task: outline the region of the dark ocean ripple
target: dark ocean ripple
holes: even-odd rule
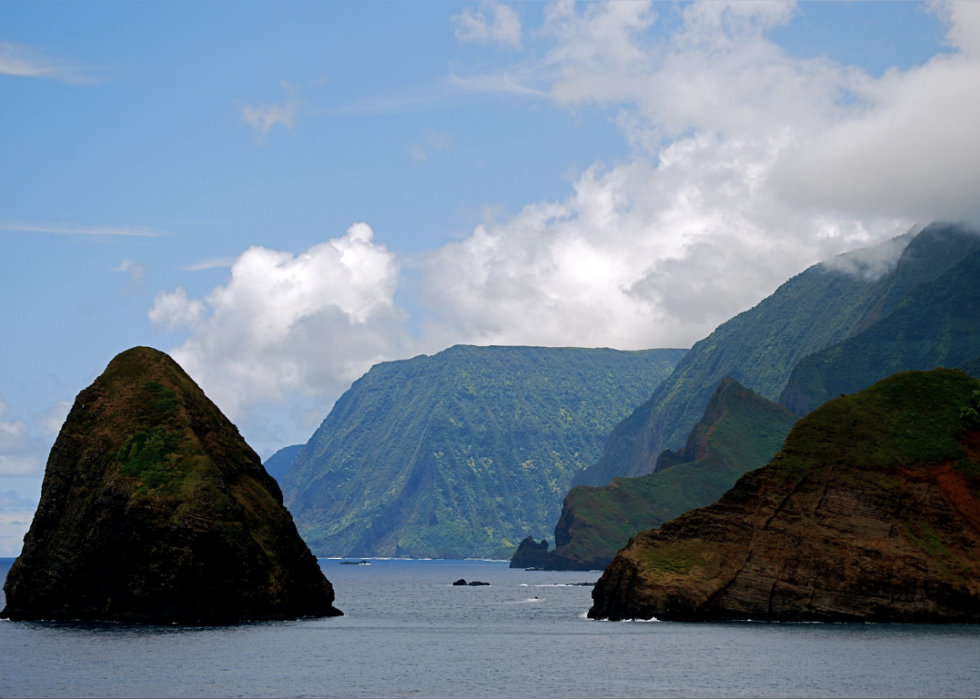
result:
[[[343,618],[245,624],[226,627],[134,627],[111,624],[0,622],[0,696],[440,696],[575,697],[598,696],[980,696],[980,626],[909,626],[895,625],[608,623],[584,620],[592,588],[571,584],[596,581],[599,574],[513,571],[501,562],[373,560],[370,566],[341,566],[337,560],[321,560],[322,567],[335,587]],[[452,587],[457,578],[490,582],[490,587]],[[0,577],[5,577],[12,560],[0,558]]]

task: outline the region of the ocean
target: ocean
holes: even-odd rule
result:
[[[0,696],[175,696],[498,697],[789,696],[980,696],[980,626],[725,623],[594,622],[584,617],[597,573],[510,570],[506,563],[483,561],[370,560],[370,565],[340,565],[338,560],[319,561],[334,586],[344,617],[210,627],[0,621]],[[490,582],[489,586],[455,587],[450,584],[460,578]],[[5,578],[13,559],[0,559],[0,577]]]

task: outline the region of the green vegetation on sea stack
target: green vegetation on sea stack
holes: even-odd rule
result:
[[[456,346],[435,355],[376,365],[345,393],[295,460],[283,483],[287,503],[306,542],[320,556],[398,556],[459,558],[490,555],[505,547],[513,547],[530,534],[543,539],[556,520],[573,474],[599,457],[607,432],[670,373],[685,350],[654,350],[627,352],[603,349]]]
[[[770,400],[778,400],[796,363],[808,355],[863,332],[894,311],[911,290],[942,275],[980,248],[980,234],[962,225],[932,224],[913,237],[910,233],[873,248],[855,251],[812,267],[781,285],[772,296],[718,327],[709,337],[695,344],[666,381],[609,435],[602,458],[575,478],[574,484],[603,485],[616,476],[637,476],[652,472],[663,448],[679,449],[701,415],[716,385],[728,375]]]
[[[567,495],[555,533],[557,548],[547,556],[544,566],[549,569],[572,570],[603,569],[632,536],[645,529],[654,528],[686,511],[713,503],[746,472],[764,466],[780,448],[797,418],[792,412],[762,397],[727,377],[719,385],[709,402],[703,418],[692,431],[684,449],[679,452],[665,451],[661,456],[655,473],[635,478],[614,478],[608,485],[599,487],[575,486]]]
[[[594,589],[590,617],[615,619],[656,617],[664,620],[702,620],[725,619],[980,623],[980,427],[964,417],[964,408],[973,404],[980,382],[955,369],[898,373],[861,392],[833,399],[797,422],[780,452],[763,468],[747,473],[714,505],[686,513],[655,530],[643,531],[618,553]]]
[[[282,504],[281,491],[236,429],[183,370],[165,353],[140,346],[118,355],[94,383],[79,394],[53,446],[44,477],[40,502],[21,554],[7,575],[5,619],[88,619],[143,623],[185,622],[194,623],[336,615],[333,590]]]

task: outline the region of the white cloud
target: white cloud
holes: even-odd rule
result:
[[[47,435],[56,435],[60,430],[72,407],[72,402],[67,400],[62,400],[57,402],[51,407],[36,417],[36,423],[41,433]]]
[[[520,48],[522,38],[522,30],[520,16],[514,8],[498,2],[486,1],[480,3],[478,9],[468,7],[462,13],[452,16],[452,22],[455,28],[455,36],[460,42],[495,43]]]
[[[424,139],[424,146],[419,144],[409,145],[407,149],[412,156],[419,161],[425,161],[433,151],[448,150],[452,144],[452,138],[450,134],[442,133],[431,133]]]
[[[256,135],[262,137],[266,136],[275,126],[280,125],[290,131],[294,130],[296,117],[305,104],[299,97],[300,88],[284,81],[280,84],[289,96],[285,102],[271,104],[247,105],[242,106],[241,110],[243,122],[252,126]]]
[[[236,258],[232,257],[223,257],[221,258],[214,258],[203,260],[181,268],[184,271],[199,271],[218,268],[230,268],[234,262]]]
[[[681,23],[664,38],[653,38],[657,15],[647,2],[548,5],[540,36],[548,43],[546,51],[492,75],[449,78],[459,88],[542,96],[570,109],[592,104],[607,109],[634,149],[630,157],[609,167],[597,163],[578,178],[567,198],[531,204],[514,216],[482,224],[469,237],[426,254],[420,268],[420,299],[429,318],[419,339],[405,340],[405,315],[395,303],[399,262],[363,227],[297,255],[254,247],[235,260],[229,281],[201,299],[191,299],[182,288],[159,294],[150,316],[159,326],[190,328],[190,338],[173,353],[229,413],[295,390],[323,396],[340,391],[373,362],[407,355],[409,349],[438,349],[454,343],[610,346],[622,349],[690,345],[809,265],[899,235],[917,221],[976,217],[980,203],[980,90],[980,14],[975,5],[947,4],[936,8],[948,22],[951,51],[909,70],[892,69],[879,78],[824,58],[797,60],[768,39],[769,30],[792,20],[798,10],[790,3],[713,2],[680,6]],[[498,5],[481,5],[453,18],[460,40],[490,41]],[[901,248],[899,243],[873,259],[855,256],[837,265],[870,278],[889,268]],[[429,157],[433,145],[422,142],[408,149],[417,158]]]
[[[42,55],[27,47],[6,42],[0,42],[0,74],[22,77],[52,79],[75,84],[90,84],[96,82],[92,77],[79,68]]]
[[[248,249],[232,264],[229,282],[212,290],[203,300],[189,298],[184,288],[159,293],[149,314],[153,323],[170,328],[190,326],[190,338],[170,354],[198,381],[212,399],[233,418],[254,401],[280,399],[285,390],[320,394],[341,391],[373,364],[396,353],[403,314],[393,303],[399,276],[399,265],[395,255],[373,241],[373,232],[367,224],[357,223],[349,228],[346,235],[315,246],[297,255],[256,246]]]
[[[130,282],[120,291],[124,296],[133,293],[144,285],[148,266],[128,259],[123,259],[118,267],[112,269],[114,271],[126,273],[130,278]]]
[[[0,476],[35,476],[43,473],[43,444],[37,439],[31,436],[29,425],[23,420],[6,421],[2,419],[7,409],[7,405],[0,398]]]
[[[445,323],[436,329],[448,342],[574,344],[638,347],[690,345],[729,317],[755,304],[793,274],[826,257],[901,234],[916,220],[978,218],[980,182],[980,63],[971,54],[980,25],[975,4],[942,6],[950,22],[949,41],[960,53],[940,55],[912,70],[891,69],[881,79],[824,58],[800,60],[787,55],[767,37],[768,30],[792,20],[797,10],[791,3],[708,2],[684,6],[681,25],[664,40],[652,40],[649,30],[657,20],[650,3],[550,4],[542,32],[553,44],[537,63],[506,68],[496,78],[550,79],[550,99],[571,108],[590,103],[615,110],[618,124],[635,149],[631,160],[608,169],[597,164],[582,176],[567,199],[531,205],[509,221],[478,227],[471,237],[430,254],[426,274],[426,301]],[[881,258],[858,266],[865,276],[880,274],[894,260]]]
[[[0,222],[0,230],[19,232],[30,232],[69,235],[106,236],[147,237],[157,237],[161,234],[148,228],[136,226],[85,226],[70,224],[58,224],[42,223],[36,224],[20,222]]]
[[[22,548],[23,538],[29,529],[37,504],[21,497],[14,491],[0,492],[0,557],[14,557],[19,555]]]

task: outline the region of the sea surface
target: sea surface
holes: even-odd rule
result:
[[[254,623],[222,627],[138,626],[84,623],[0,622],[0,696],[190,696],[491,697],[776,696],[980,696],[980,626],[949,626],[733,623],[594,622],[583,617],[590,604],[591,586],[600,574],[510,570],[505,563],[482,561],[370,560],[370,565],[340,565],[338,560],[319,561],[334,586],[344,618]],[[490,582],[488,587],[452,587],[458,578]],[[0,559],[0,577],[5,578],[13,559]]]

